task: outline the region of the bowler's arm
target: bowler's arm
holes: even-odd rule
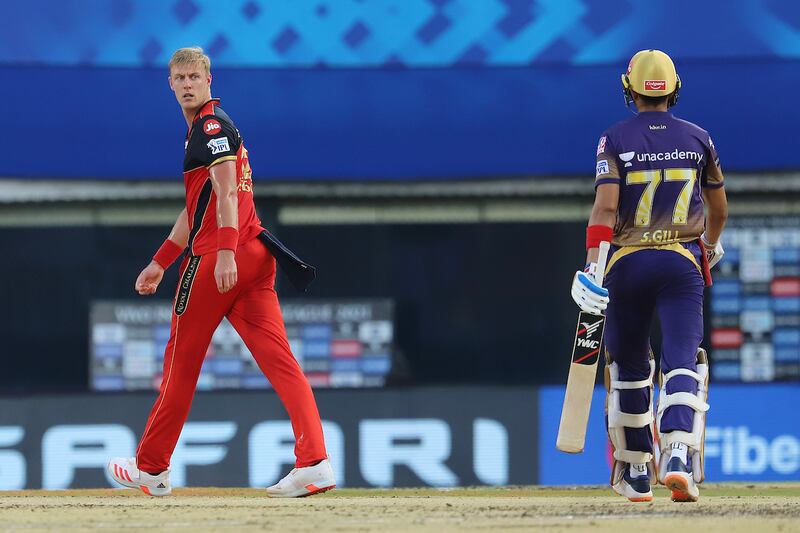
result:
[[[181,254],[188,244],[189,232],[188,217],[185,207],[179,215],[169,235],[150,262],[139,275],[135,283],[135,290],[142,295],[150,295],[155,293],[163,277],[165,269]]]
[[[174,242],[180,247],[184,249],[188,246],[189,231],[188,217],[186,209],[185,207],[180,213],[177,218],[168,237],[168,239]]]
[[[235,259],[235,250],[238,238],[238,197],[235,161],[230,160],[211,166],[209,170],[212,186],[217,198],[217,208],[218,246],[215,270],[215,279],[220,293],[225,293],[235,286],[238,280],[238,271]],[[234,235],[227,238],[222,235],[225,228],[225,235]]]
[[[217,225],[219,228],[226,227],[231,227],[238,230],[238,197],[236,171],[236,166],[235,161],[227,160],[213,166],[209,170],[213,189],[217,198]]]

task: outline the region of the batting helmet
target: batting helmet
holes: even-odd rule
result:
[[[677,103],[681,82],[680,78],[677,73],[673,62],[667,54],[658,50],[651,49],[637,52],[631,59],[627,71],[621,77],[626,105],[628,107],[633,100],[632,92],[642,95],[656,97],[670,95],[668,106],[673,106]]]

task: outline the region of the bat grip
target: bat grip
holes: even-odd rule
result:
[[[599,245],[599,253],[597,263],[597,269],[596,276],[597,284],[602,287],[603,282],[607,263],[607,258],[610,247],[610,243],[606,241],[601,241]]]

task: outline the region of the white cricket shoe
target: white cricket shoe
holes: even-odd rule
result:
[[[691,460],[687,460],[688,464],[684,463],[680,457],[671,457],[668,463],[667,473],[664,479],[665,486],[671,491],[671,499],[675,502],[696,502],[699,498],[699,489],[695,483],[691,469]]]
[[[290,473],[274,485],[266,489],[268,497],[285,498],[302,497],[324,492],[332,489],[336,487],[333,471],[329,460],[326,459],[315,465],[307,467],[293,469]]]
[[[165,496],[171,494],[171,487],[169,479],[169,469],[155,476],[149,474],[138,469],[135,458],[110,458],[107,468],[109,475],[119,484],[126,487],[139,489],[149,496]]]
[[[628,498],[632,502],[649,502],[653,500],[653,496],[650,484],[650,480],[646,464],[626,463],[622,478],[616,483],[611,486],[616,493]]]

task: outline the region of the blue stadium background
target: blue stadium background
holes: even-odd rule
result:
[[[4,6],[4,30],[0,38],[0,76],[3,80],[5,130],[13,144],[0,165],[1,175],[30,177],[175,178],[180,172],[174,153],[182,141],[181,123],[165,79],[165,66],[173,48],[199,44],[208,50],[214,63],[214,93],[247,136],[257,179],[407,179],[584,174],[591,170],[593,144],[605,126],[628,116],[621,104],[619,76],[633,52],[650,47],[663,49],[674,56],[685,87],[678,113],[710,127],[728,170],[784,170],[800,167],[800,154],[793,146],[799,111],[781,98],[800,84],[800,9],[792,2],[744,0],[698,2],[655,0],[295,0],[291,1],[117,0],[39,0]],[[41,158],[41,139],[55,139]]]

